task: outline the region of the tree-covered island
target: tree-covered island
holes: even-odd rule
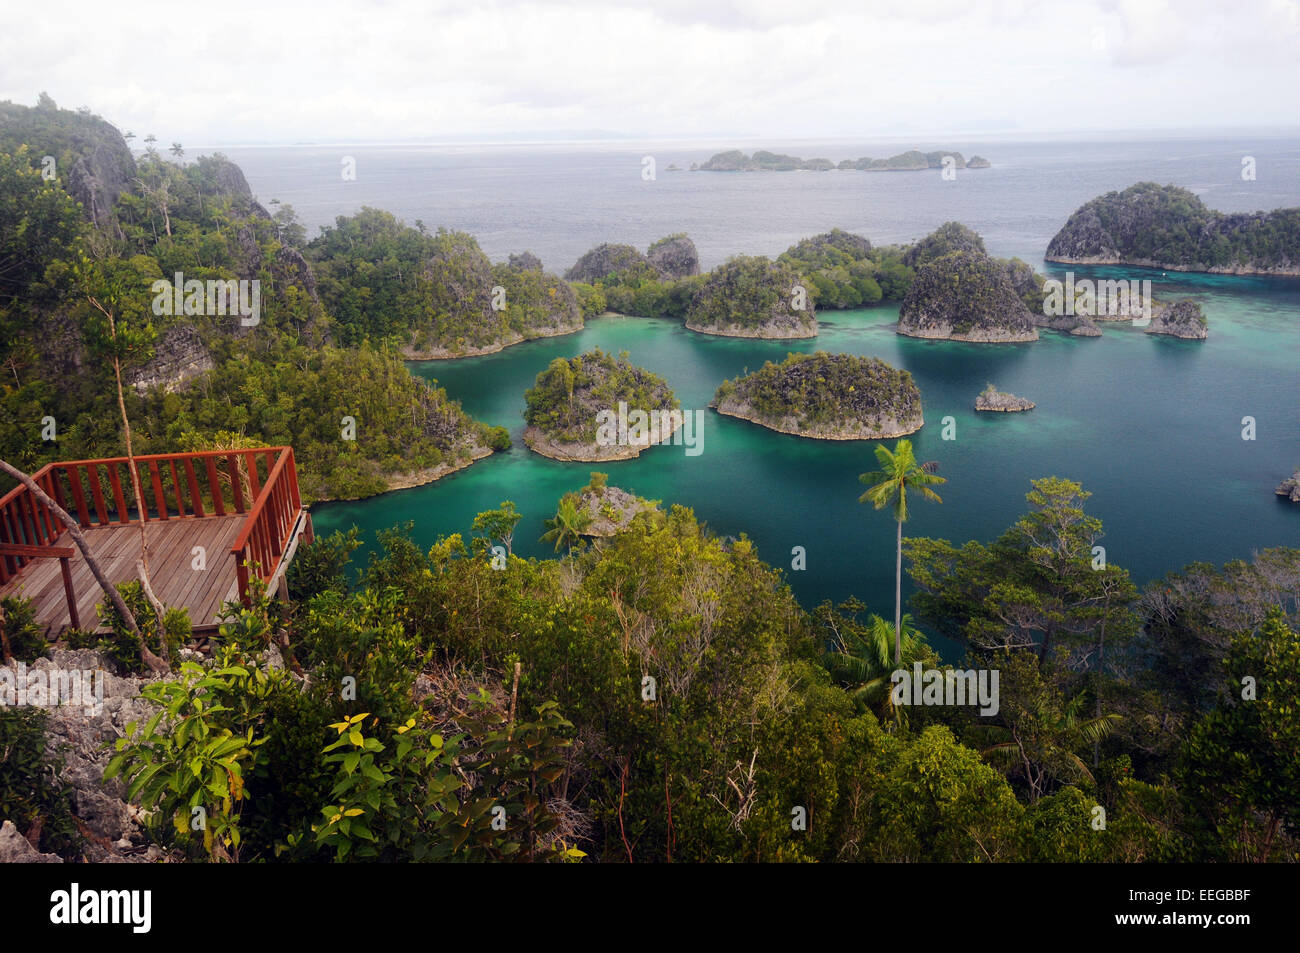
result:
[[[742,418],[782,433],[827,440],[847,440],[892,438],[915,432],[923,425],[921,395],[910,373],[892,368],[880,359],[819,352],[812,354],[790,354],[780,365],[769,361],[755,373],[722,382],[711,405],[721,414]]]
[[[526,392],[524,442],[534,451],[557,460],[603,461],[628,459],[638,456],[645,448],[666,441],[683,425],[679,402],[663,378],[631,363],[625,351],[619,358],[596,349],[569,359],[557,358],[537,376],[535,386]],[[618,428],[611,441],[607,421],[610,414],[614,415]]]
[[[1197,195],[1185,188],[1144,182],[1092,199],[1074,212],[1049,244],[1046,255],[1048,261],[1073,264],[1123,264],[1182,271],[1231,274],[1300,275],[1300,208],[1286,208],[1268,212],[1224,213],[1206,207]]]

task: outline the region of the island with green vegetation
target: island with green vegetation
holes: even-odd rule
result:
[[[593,471],[587,486],[562,498],[561,503],[570,502],[578,516],[575,521],[580,535],[596,539],[607,539],[627,530],[639,513],[650,513],[662,517],[661,501],[644,499],[616,486],[608,485],[608,474]]]
[[[978,157],[973,157],[969,164],[958,151],[944,150],[926,152],[912,150],[886,158],[861,157],[856,159],[843,159],[837,163],[825,158],[805,158],[763,150],[755,151],[752,155],[733,149],[715,154],[705,162],[693,164],[690,171],[750,172],[756,171],[916,171],[944,167],[944,159],[950,159],[952,168],[986,168],[990,165],[986,159],[979,159],[979,164],[973,164]]]
[[[1045,259],[1064,264],[1122,264],[1181,271],[1245,275],[1300,275],[1300,208],[1287,208],[1269,212],[1225,213],[1209,209],[1196,194],[1184,188],[1144,181],[1121,191],[1109,192],[1084,204],[1076,210],[1049,243]]]
[[[1181,299],[1172,303],[1153,302],[1150,322],[1146,328],[1144,333],[1170,336],[1192,340],[1205,340],[1208,336],[1208,324],[1200,304],[1192,299]]]
[[[890,438],[912,433],[923,427],[921,395],[909,371],[895,369],[877,358],[819,352],[812,354],[791,354],[780,364],[769,361],[758,371],[721,383],[711,404],[720,414],[744,419],[782,433],[827,440],[855,440]]]
[[[897,246],[873,246],[868,238],[836,228],[829,231],[800,241],[778,256],[777,261],[787,264],[806,279],[817,309],[849,309],[873,305],[885,301],[902,301],[914,276],[914,270],[904,263],[905,251]]]
[[[702,333],[733,337],[773,339],[805,338],[817,336],[817,323],[812,296],[803,276],[787,263],[760,256],[737,256],[710,272],[699,285],[690,303],[685,318],[686,328]]]
[[[1036,405],[1033,401],[1005,392],[998,391],[991,382],[978,396],[975,402],[975,410],[983,412],[1020,412],[1033,409]]]
[[[680,404],[664,379],[629,362],[626,352],[616,357],[596,349],[569,359],[557,358],[537,376],[535,385],[526,392],[524,441],[529,448],[552,459],[571,461],[601,461],[631,459],[649,447],[667,441],[681,425]],[[602,437],[602,414],[610,414],[627,421],[626,430],[615,441]]]
[[[444,359],[493,353],[522,341],[571,333],[583,328],[583,316],[576,294],[567,283],[543,271],[539,260],[529,253],[513,256],[510,262],[493,265],[469,234],[441,229],[431,235],[420,222],[412,228],[389,213],[365,207],[354,216],[341,216],[304,250],[317,275],[321,297],[327,309],[340,316],[350,341],[363,338],[391,341],[410,360]]]
[[[958,242],[951,243],[932,236],[916,246],[910,260],[918,264],[916,276],[900,309],[897,333],[913,337],[987,343],[1024,342],[1038,340],[1035,314],[1012,283],[1007,262],[992,258],[983,252],[982,240],[977,246],[969,246],[968,237],[963,235]],[[1022,292],[1032,300],[1034,293],[1029,287]]]
[[[421,293],[439,294],[421,270],[435,248],[454,239],[401,227],[387,214],[366,210],[309,246],[291,206],[256,201],[239,167],[220,155],[189,158],[179,142],[164,156],[150,135],[142,155],[134,156],[125,135],[89,111],[64,110],[44,95],[36,108],[0,102],[0,282],[0,357],[7,382],[0,394],[0,457],[31,472],[51,460],[123,456],[124,436],[108,423],[119,417],[113,358],[119,359],[124,389],[121,408],[133,422],[135,454],[292,444],[306,501],[362,497],[434,479],[510,444],[506,430],[475,421],[441,389],[409,374],[400,349]],[[240,296],[161,309],[154,285],[172,283],[179,272],[185,282],[231,282],[248,292],[246,313],[235,313]],[[42,440],[42,420],[50,416],[59,423],[57,441]],[[45,155],[55,159],[47,179]]]

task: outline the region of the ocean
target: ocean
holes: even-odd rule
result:
[[[857,503],[859,473],[876,468],[871,442],[813,442],[707,412],[701,455],[670,446],[652,448],[633,461],[570,465],[538,457],[521,445],[523,393],[551,359],[601,346],[665,376],[686,409],[705,408],[719,382],[795,351],[827,350],[874,356],[912,372],[921,390],[926,426],[912,437],[919,459],[939,461],[943,504],[917,503],[906,535],[990,541],[1024,513],[1031,479],[1054,475],[1076,480],[1094,494],[1086,508],[1104,522],[1107,557],[1143,583],[1196,560],[1220,563],[1272,546],[1300,546],[1300,508],[1274,495],[1273,487],[1300,465],[1300,280],[1174,274],[1123,268],[1075,269],[1078,277],[1151,278],[1158,298],[1192,296],[1201,302],[1211,330],[1204,343],[1161,338],[1123,324],[1106,324],[1101,339],[1079,339],[1045,331],[1038,342],[1005,346],[919,341],[894,334],[897,306],[820,314],[821,336],[808,342],[750,341],[701,336],[667,320],[601,317],[573,336],[529,342],[480,358],[411,364],[413,371],[444,386],[474,417],[510,428],[516,447],[430,485],[359,501],[322,504],[312,512],[318,533],[358,524],[373,541],[373,531],[410,518],[422,545],[450,532],[468,533],[474,514],[511,498],[526,516],[516,533],[516,553],[539,556],[551,550],[537,540],[560,495],[585,484],[592,469],[610,473],[610,482],[647,497],[688,506],[717,533],[753,538],[763,558],[783,570],[804,605],[855,594],[884,615],[892,611],[894,526],[889,514]],[[292,204],[309,233],[366,205],[387,209],[407,221],[470,231],[493,261],[529,249],[560,273],[593,245],[608,240],[644,247],[667,233],[688,232],[708,269],[736,254],[777,254],[799,239],[838,226],[882,243],[916,240],[947,220],[962,221],[982,234],[992,255],[1021,257],[1046,274],[1061,277],[1065,270],[1041,261],[1048,241],[1075,208],[1096,195],[1146,180],[1187,186],[1220,211],[1247,211],[1300,205],[1300,139],[1180,139],[1150,141],[641,143],[243,147],[221,150],[242,166],[257,197]],[[671,173],[731,146],[830,158],[889,155],[914,147],[984,155],[993,168],[959,171],[951,182],[931,172]],[[1038,403],[1025,414],[976,415],[972,403],[987,381]],[[790,568],[795,546],[807,550],[807,570]],[[956,439],[942,440],[940,420],[952,416]],[[356,180],[341,178],[344,156],[355,160]],[[1242,159],[1253,157],[1257,177],[1242,179]],[[1241,439],[1246,416],[1255,419],[1255,440]],[[643,177],[646,155],[654,158],[654,179]]]

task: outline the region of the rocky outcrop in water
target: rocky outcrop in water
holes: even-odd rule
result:
[[[1276,488],[1275,493],[1280,496],[1286,496],[1292,503],[1300,502],[1300,468],[1298,468],[1294,474],[1285,480]]]
[[[626,529],[638,513],[659,510],[659,503],[638,497],[618,487],[604,485],[597,487],[588,486],[578,493],[579,508],[585,509],[592,519],[581,535],[598,538],[609,538]]]
[[[1036,406],[1034,402],[1006,392],[997,391],[990,383],[982,393],[976,398],[975,407],[976,411],[999,412],[1018,412],[1030,410]]]
[[[1166,335],[1185,339],[1204,340],[1208,337],[1208,326],[1200,305],[1192,299],[1182,299],[1171,304],[1153,303],[1151,320],[1144,333]]]

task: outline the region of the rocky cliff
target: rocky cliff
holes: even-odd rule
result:
[[[1233,274],[1300,275],[1300,207],[1263,212],[1227,214],[1207,208],[1199,198],[1187,189],[1145,182],[1095,198],[1076,210],[1049,243],[1045,258],[1054,262],[1082,264],[1126,264],[1173,270]]]
[[[786,263],[761,257],[739,256],[713,270],[695,294],[687,313],[685,327],[699,332],[724,336],[775,339],[814,337],[818,332],[813,303],[801,276]]]
[[[975,410],[989,412],[1018,412],[1030,410],[1036,406],[1034,402],[1006,392],[997,391],[991,383],[979,394],[975,403]]]
[[[959,251],[940,256],[920,268],[900,310],[897,333],[913,337],[987,343],[1000,343],[1032,341],[1038,338],[1034,317],[1015,291],[1001,262],[973,252]]]
[[[647,260],[663,277],[674,280],[700,274],[698,253],[694,242],[684,234],[677,234],[660,239],[652,244],[647,251]]]
[[[1202,340],[1208,338],[1208,325],[1199,304],[1191,299],[1183,299],[1167,305],[1159,302],[1153,303],[1150,323],[1144,333],[1166,335],[1187,339]]]

